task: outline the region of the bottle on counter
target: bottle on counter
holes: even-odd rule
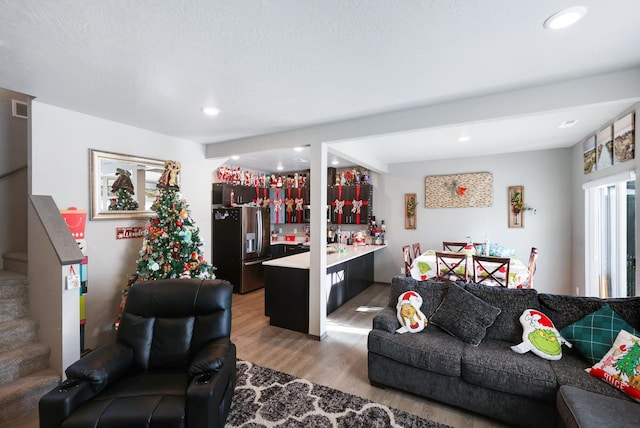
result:
[[[486,256],[490,256],[490,241],[488,235],[486,235],[484,241],[484,255]]]

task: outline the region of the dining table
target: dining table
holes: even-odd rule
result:
[[[460,254],[455,252],[436,250],[428,250],[413,259],[410,268],[410,276],[415,279],[420,280],[428,280],[436,277],[436,251],[444,253],[451,253]],[[508,287],[511,288],[519,288],[525,284],[529,274],[527,266],[520,260],[514,257],[510,257]],[[467,256],[467,271],[469,280],[472,281],[473,277],[473,259],[474,251],[463,251]],[[461,265],[460,269],[465,269]]]

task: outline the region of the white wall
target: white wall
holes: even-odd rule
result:
[[[31,193],[35,195],[51,195],[61,210],[73,206],[81,210],[90,211],[89,149],[93,149],[159,159],[172,159],[182,162],[181,179],[181,191],[190,206],[192,217],[200,228],[200,235],[205,241],[204,253],[207,260],[211,259],[210,235],[211,177],[219,162],[205,159],[202,145],[48,105],[35,100],[32,105],[32,145],[31,149],[32,183]],[[115,320],[122,290],[127,281],[127,276],[135,271],[138,252],[141,248],[142,238],[115,240],[115,227],[144,226],[145,220],[87,220],[86,232],[88,264],[88,291],[86,299],[86,312],[85,347],[93,348],[112,339],[114,332],[112,327]]]
[[[581,186],[587,182],[599,179],[625,171],[632,170],[638,171],[640,164],[640,154],[636,146],[635,159],[584,175],[583,160],[583,151],[582,140],[573,146],[571,152],[571,162],[572,186],[571,190],[572,200],[572,249],[572,276],[574,283],[574,287],[579,287],[580,295],[585,295],[585,205],[584,191]],[[635,209],[636,215],[636,255],[640,253],[640,243],[637,233],[640,229],[640,198],[636,197],[636,205]],[[620,113],[619,118],[631,111],[636,111],[635,136],[636,144],[639,140],[640,134],[638,122],[638,112],[640,108],[640,104],[636,104],[632,109]],[[640,284],[640,270],[636,270],[636,284]],[[603,123],[601,128],[613,122],[617,118],[612,118],[607,123]],[[594,134],[597,129],[591,130]]]
[[[493,242],[516,250],[516,255],[526,264],[532,246],[539,249],[538,266],[534,286],[540,292],[569,294],[572,289],[568,267],[571,251],[571,157],[572,149],[549,150],[449,160],[394,164],[390,165],[388,174],[380,175],[374,196],[374,209],[377,221],[386,220],[388,249],[376,252],[375,281],[389,282],[394,275],[398,275],[403,264],[401,246],[419,241],[423,249],[440,249],[444,240],[465,241],[467,236],[471,236],[475,242],[481,242],[487,234]],[[451,208],[429,209],[424,207],[425,176],[432,175],[467,173],[473,172],[492,172],[494,182],[494,206],[483,208]],[[525,189],[525,202],[538,210],[535,215],[529,212],[525,213],[525,227],[520,229],[508,228],[508,187],[522,185]],[[404,229],[404,193],[417,193],[419,202],[417,213],[417,230]]]

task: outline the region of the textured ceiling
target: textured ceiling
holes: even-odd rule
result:
[[[377,0],[233,0],[135,0],[0,0],[0,87],[35,96],[39,101],[197,142],[213,143],[420,106],[431,105],[640,66],[640,0],[579,0],[590,9],[585,18],[573,27],[556,32],[543,29],[542,21],[561,8],[577,4],[571,1],[547,0],[409,0],[399,1]],[[542,132],[556,113],[542,113],[539,123],[533,116],[514,124],[502,118],[488,129],[511,138],[515,128],[528,137],[524,143],[530,149],[569,146],[635,101],[629,99],[614,106],[582,106],[561,120],[582,119],[574,116],[584,112],[588,118],[579,122],[584,128],[557,138]],[[200,108],[211,103],[222,111],[215,119],[201,114]],[[458,135],[464,124],[445,128]],[[500,145],[502,140],[496,137],[491,142]]]

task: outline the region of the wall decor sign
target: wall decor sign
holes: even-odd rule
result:
[[[584,170],[584,174],[588,174],[596,170],[596,138],[594,134],[583,141],[583,154]]]
[[[488,207],[493,205],[493,178],[492,173],[486,172],[480,172],[476,173],[470,173],[446,175],[427,176],[425,180],[425,208],[451,208],[474,207]]]
[[[416,229],[416,218],[417,196],[415,193],[409,193],[405,195],[405,229]]]
[[[597,171],[608,167],[613,164],[613,127],[610,125],[596,133],[596,147]]]
[[[634,159],[635,155],[634,132],[634,113],[630,113],[614,122],[613,127],[613,163],[616,164]]]
[[[509,210],[509,222],[508,224],[509,228],[524,228],[524,212],[531,211],[535,214],[537,210],[525,203],[524,196],[524,186],[511,186],[508,188]]]
[[[122,239],[139,238],[145,236],[145,227],[116,227],[116,239]]]

